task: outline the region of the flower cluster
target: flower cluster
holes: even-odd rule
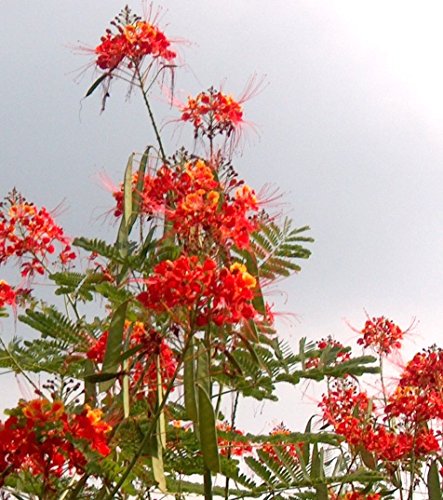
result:
[[[218,433],[217,439],[219,451],[222,456],[242,456],[252,452],[252,447],[250,443],[246,441],[238,440],[237,441],[231,436],[234,435],[243,436],[244,434],[240,430],[233,428],[225,422],[218,422],[216,426]],[[220,432],[225,435],[221,436]]]
[[[0,264],[5,264],[9,258],[16,257],[21,260],[21,275],[30,277],[36,273],[43,274],[48,256],[56,252],[56,244],[60,245],[61,249],[58,254],[58,259],[63,265],[76,257],[71,248],[69,240],[64,233],[61,227],[57,225],[45,207],[39,208],[32,203],[27,202],[20,194],[13,192],[0,204]]]
[[[159,361],[161,377],[163,388],[165,388],[174,375],[177,367],[177,363],[175,355],[159,333],[153,329],[147,329],[143,323],[138,321],[132,323],[126,319],[124,330],[125,337],[129,337],[128,349],[136,349],[135,360],[129,360],[131,367],[130,374],[132,388],[137,388],[137,397],[152,396],[156,394],[158,386],[157,367],[157,357]],[[86,354],[88,358],[97,363],[103,363],[108,337],[108,331],[105,331],[98,339],[94,341]]]
[[[67,414],[61,401],[52,402],[46,399],[36,399],[28,402],[21,401],[16,409],[9,411],[10,416],[4,423],[0,424],[0,458],[1,484],[5,479],[6,475],[24,470],[28,471],[34,475],[42,475],[46,479],[53,475],[58,477],[67,472],[73,471],[82,472],[86,466],[88,450],[93,450],[103,457],[110,453],[106,435],[112,428],[102,420],[102,414],[100,410],[85,406],[80,414]]]
[[[247,185],[239,185],[232,196],[217,178],[216,171],[202,159],[186,162],[184,167],[178,166],[175,170],[163,165],[155,175],[146,175],[143,180],[142,189],[137,193],[141,199],[141,213],[148,215],[164,214],[173,225],[174,233],[190,247],[196,247],[201,240],[210,239],[220,244],[226,245],[232,242],[240,248],[246,248],[249,244],[250,234],[258,228],[257,216],[252,215],[258,211],[258,202],[254,191]],[[115,215],[120,216],[123,211],[123,184],[114,194],[116,204]],[[137,191],[138,175],[133,176],[133,192]]]
[[[97,66],[102,70],[110,73],[119,68],[123,67],[132,68],[135,66],[139,67],[145,57],[149,56],[156,60],[161,60],[164,62],[171,62],[176,58],[176,53],[170,48],[171,42],[159,28],[149,22],[140,20],[140,18],[130,15],[130,11],[126,10],[112,23],[116,30],[115,34],[111,29],[107,30],[105,34],[101,39],[101,43],[95,48],[95,53],[97,57],[96,62]]]
[[[362,490],[353,490],[355,491],[344,492],[346,493],[337,494],[333,492],[329,492],[329,499],[332,500],[381,500],[382,496],[378,493],[366,493]]]
[[[370,347],[379,354],[388,355],[392,350],[401,348],[401,341],[405,333],[396,324],[382,316],[377,318],[368,319],[366,322],[364,327],[361,331],[363,337],[358,339],[357,343],[366,347]]]
[[[217,135],[226,135],[227,138],[236,130],[243,121],[243,111],[241,102],[236,101],[233,97],[211,87],[206,91],[200,92],[196,97],[188,97],[187,103],[180,107],[182,121],[191,123],[194,128],[195,139],[200,135],[212,139]]]
[[[228,268],[218,269],[215,260],[207,257],[202,264],[196,256],[187,257],[183,255],[174,261],[166,260],[156,266],[152,275],[144,281],[148,289],[138,295],[138,300],[148,309],[161,313],[175,314],[181,310],[193,316],[197,325],[203,326],[212,321],[217,325],[234,324],[244,320],[253,319],[257,313],[252,303],[256,281],[243,264],[235,263]]]
[[[6,281],[2,280],[0,280],[0,308],[4,307],[5,305],[14,306],[16,302],[16,292]]]
[[[299,460],[300,454],[302,454],[305,446],[303,442],[294,443],[290,443],[282,441],[277,441],[273,440],[272,443],[266,443],[262,445],[261,449],[269,456],[274,459],[277,463],[282,463],[278,455],[279,453],[283,453],[288,455],[294,459]],[[285,427],[283,423],[274,428],[271,432],[269,436],[281,436],[283,437],[291,434],[291,431]]]
[[[352,445],[357,445],[362,441],[365,427],[370,417],[369,412],[370,400],[367,394],[359,390],[355,383],[347,379],[341,379],[331,383],[327,394],[323,396],[320,406],[323,411],[323,419],[327,422],[332,425],[337,433],[345,436],[348,443]]]
[[[407,424],[414,425],[424,425],[428,422],[435,419],[443,421],[443,351],[440,349],[431,349],[416,354],[413,358],[406,366],[400,378],[398,385],[396,389],[389,399],[386,408],[386,413],[391,417],[401,418]]]
[[[441,422],[443,405],[440,388],[420,384],[421,372],[417,373],[417,385],[412,384],[410,368],[417,363],[424,365],[429,361],[427,356],[417,355],[407,367],[396,389],[381,410],[382,422],[378,419],[373,402],[366,393],[359,391],[354,383],[347,379],[334,382],[320,404],[323,411],[323,419],[334,427],[335,432],[345,437],[347,443],[357,449],[362,448],[374,454],[375,458],[388,462],[394,462],[414,457],[414,460],[424,459],[431,454],[440,451],[441,447],[437,434],[429,425],[437,419]],[[389,423],[395,420],[395,426]]]

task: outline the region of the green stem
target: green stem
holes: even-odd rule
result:
[[[211,471],[206,467],[205,466],[204,475],[204,494],[205,500],[212,500],[213,496],[212,495],[212,482]]]
[[[149,115],[150,119],[156,138],[159,147],[161,158],[164,163],[167,163],[167,160],[158,128],[149,102],[147,96],[148,91],[150,87],[145,90],[144,82],[138,65],[135,65],[135,73],[139,83],[142,93],[143,99]]]
[[[235,427],[235,422],[237,413],[239,397],[239,393],[237,392],[234,400],[231,417],[231,431],[233,431]],[[226,477],[225,486],[225,500],[229,500],[229,484],[230,480],[229,477]],[[231,457],[231,447],[229,447],[228,450],[228,459],[232,458]]]

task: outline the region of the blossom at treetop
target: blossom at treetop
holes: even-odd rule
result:
[[[224,135],[228,138],[243,122],[243,113],[242,102],[236,100],[231,96],[211,87],[206,91],[202,91],[194,97],[188,97],[186,104],[179,106],[182,121],[191,123],[193,125],[195,138],[199,136],[212,139],[218,135]]]
[[[174,233],[189,249],[199,249],[199,243],[212,242],[225,245],[233,243],[240,248],[248,248],[250,236],[258,227],[258,213],[259,204],[254,190],[240,181],[235,180],[227,185],[218,179],[218,173],[212,165],[201,159],[196,159],[174,168],[164,165],[154,174],[145,174],[140,190],[138,174],[134,174],[132,181],[132,189],[140,198],[140,212],[146,216],[165,215],[172,224]],[[115,216],[121,216],[123,212],[123,184],[113,193],[116,201]]]
[[[107,29],[105,35],[102,36],[100,44],[96,46],[95,50],[97,66],[109,74],[116,70],[125,68],[132,69],[136,66],[140,66],[146,56],[166,62],[173,62],[177,54],[171,48],[171,42],[166,36],[155,24],[142,20],[138,16],[132,15],[127,6],[122,12],[111,24],[115,29],[115,33],[111,29]]]
[[[376,318],[376,317],[367,320],[361,332],[363,337],[358,339],[357,343],[365,347],[371,347],[376,352],[381,355],[386,355],[392,352],[392,350],[400,348],[404,333],[396,324],[382,316]]]

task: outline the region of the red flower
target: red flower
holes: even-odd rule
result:
[[[175,355],[159,333],[153,329],[147,330],[144,324],[138,321],[134,322],[126,321],[124,329],[124,335],[129,337],[129,350],[136,347],[140,348],[135,355],[138,359],[132,367],[130,374],[131,378],[131,386],[137,389],[137,393],[138,397],[156,397],[158,388],[157,361],[158,356],[161,373],[162,386],[165,389],[175,374],[177,363]],[[86,354],[88,358],[98,363],[103,363],[109,333],[106,330],[92,345]],[[141,379],[142,384],[138,384]]]
[[[4,307],[6,305],[14,306],[16,301],[16,293],[15,291],[6,281],[0,280],[0,308]]]
[[[366,493],[357,490],[355,491],[348,492],[338,495],[333,492],[329,492],[329,499],[332,500],[381,500],[381,495],[377,493]]]
[[[63,403],[59,401],[51,402],[42,398],[27,402],[21,401],[18,406],[4,424],[0,424],[0,469],[3,474],[1,480],[5,480],[5,475],[27,469],[33,475],[41,474],[46,478],[54,475],[58,477],[67,472],[72,471],[83,472],[87,461],[85,453],[77,447],[78,442],[86,440],[93,450],[104,456],[110,452],[105,434],[110,430],[110,426],[101,420],[101,411],[86,407],[80,415],[70,415],[66,413]]]
[[[14,191],[0,205],[0,264],[5,263],[10,257],[18,257],[21,262],[21,272],[23,276],[31,276],[36,273],[43,274],[45,270],[44,266],[49,256],[55,253],[57,243],[62,247],[57,257],[63,265],[76,257],[71,248],[69,240],[65,235],[61,227],[56,224],[46,208],[39,208],[28,202],[19,194]]]
[[[443,420],[443,350],[434,348],[421,353],[417,353],[413,358],[406,366],[401,376],[397,387],[395,391],[389,398],[385,411],[389,417],[394,417],[401,418],[404,422],[412,427],[419,425],[423,425],[434,419]]]
[[[102,411],[99,409],[93,409],[87,404],[82,412],[82,413],[73,417],[72,421],[68,424],[67,428],[72,435],[77,439],[85,440],[88,444],[102,456],[106,456],[111,452],[107,442],[106,434],[111,430],[111,426],[102,420]]]
[[[323,411],[323,419],[337,429],[341,424],[344,428],[348,428],[351,422],[362,423],[366,422],[369,416],[367,415],[370,405],[370,400],[368,396],[365,392],[360,392],[355,384],[347,379],[341,379],[333,382],[327,395],[323,395],[320,405]]]
[[[244,454],[252,452],[252,447],[250,443],[243,441],[237,441],[233,439],[232,434],[243,436],[242,432],[236,429],[233,429],[230,425],[225,422],[219,422],[216,426],[218,431],[220,431],[223,433],[231,434],[231,436],[222,437],[218,434],[217,440],[220,453],[223,456],[243,456]]]
[[[105,34],[101,39],[101,43],[94,49],[97,56],[96,65],[103,70],[112,72],[122,64],[130,68],[136,65],[140,65],[145,57],[149,56],[155,59],[161,59],[167,62],[173,61],[176,57],[176,53],[170,49],[171,43],[159,28],[145,21],[138,20],[130,24],[122,25],[117,25],[117,34],[108,29]]]
[[[277,442],[273,440],[272,443],[267,443],[263,444],[261,448],[263,451],[277,462],[279,463],[281,462],[279,457],[277,451],[285,453],[289,455],[293,458],[297,460],[299,459],[299,455],[302,453],[306,443],[301,442],[299,443],[289,443],[282,441]],[[291,433],[282,423],[273,429],[270,434],[272,436],[277,436],[281,435],[283,436],[291,434]]]
[[[252,304],[256,279],[248,273],[244,265],[236,263],[229,268],[217,269],[217,263],[209,257],[201,264],[196,256],[189,257],[184,255],[174,261],[166,260],[157,265],[154,269],[153,275],[145,280],[148,289],[137,296],[138,300],[148,309],[159,312],[184,314],[187,321],[190,311],[196,314],[195,320],[198,326],[205,326],[211,321],[218,325],[227,324],[234,324],[246,319],[252,319],[258,314]]]
[[[101,43],[95,47],[94,52],[96,59],[96,66],[104,72],[105,82],[108,86],[112,76],[122,76],[129,80],[134,78],[141,79],[143,71],[142,67],[147,57],[149,61],[146,72],[150,69],[153,62],[164,64],[172,63],[176,59],[176,54],[171,48],[171,42],[155,23],[157,16],[153,16],[152,23],[149,19],[143,20],[130,11],[129,7],[125,7],[119,15],[111,22],[112,28],[106,30],[105,34],[101,38]],[[106,86],[105,97],[107,91]]]
[[[137,193],[141,199],[141,213],[149,216],[166,214],[168,220],[173,223],[174,234],[190,249],[210,241],[223,245],[235,244],[240,248],[245,248],[249,245],[250,235],[259,228],[256,214],[258,210],[258,203],[254,190],[240,182],[225,187],[219,180],[214,168],[203,160],[199,159],[188,162],[183,166],[178,165],[175,170],[164,166],[154,175],[149,174],[144,177],[141,191]],[[115,194],[116,203],[115,216],[121,216],[123,212],[123,184]],[[132,185],[133,191],[137,190],[138,176],[134,174]],[[232,197],[230,192],[234,187],[238,187]]]
[[[335,340],[331,337],[317,341],[317,350],[324,351],[329,348],[330,356],[330,360],[326,359],[324,362],[330,366],[331,362],[335,365],[348,361],[350,358],[350,354],[341,343]],[[321,361],[320,357],[310,358],[306,361],[305,366],[308,369],[314,368],[318,368]]]
[[[229,137],[243,121],[243,111],[241,101],[236,101],[233,97],[211,87],[206,91],[201,92],[195,97],[189,97],[186,104],[180,107],[182,121],[189,122],[194,126],[195,137],[202,136],[206,136],[211,139],[220,134]]]
[[[363,338],[358,339],[357,343],[365,347],[372,347],[377,353],[387,355],[394,349],[399,349],[401,346],[401,341],[404,335],[404,333],[396,324],[382,316],[377,318],[368,319],[366,322],[364,327],[361,332]]]

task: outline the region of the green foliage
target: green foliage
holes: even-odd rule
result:
[[[74,346],[78,349],[84,349],[88,347],[88,342],[84,332],[84,328],[81,322],[72,322],[67,316],[60,312],[53,306],[44,306],[41,311],[27,309],[24,315],[19,315],[18,319],[23,323],[35,330],[41,333],[43,338],[50,337],[58,341],[62,342],[65,347]]]
[[[427,479],[427,484],[428,496],[429,500],[441,500],[443,497],[439,471],[436,459],[431,464],[428,470]]]
[[[64,272],[53,273],[48,277],[58,285],[58,287],[55,292],[56,295],[63,295],[70,294],[73,300],[88,301],[92,301],[96,290],[96,285],[102,283],[106,280],[105,276],[101,273],[89,271],[84,274],[80,273],[64,271]]]
[[[74,238],[73,245],[83,249],[91,253],[99,255],[106,258],[115,263],[123,264],[125,261],[124,257],[121,256],[119,249],[116,245],[110,244],[100,239],[90,239],[82,237]]]
[[[252,235],[251,250],[255,257],[258,274],[260,278],[272,281],[279,277],[288,277],[291,273],[300,271],[301,267],[293,261],[297,260],[310,258],[311,251],[305,248],[301,243],[310,243],[314,241],[313,238],[300,235],[311,229],[307,226],[293,229],[291,219],[285,218],[281,226],[272,221],[267,221],[260,226],[260,230]]]

